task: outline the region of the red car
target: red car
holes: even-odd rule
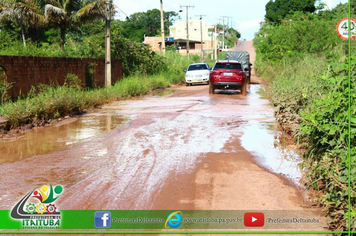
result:
[[[240,62],[232,60],[223,60],[221,61],[216,61],[216,62],[211,71],[209,81],[210,81],[209,86],[209,93],[214,94],[216,89],[228,90],[233,89],[231,90],[239,89],[244,97],[246,95],[247,85],[248,81],[246,77],[246,74]]]

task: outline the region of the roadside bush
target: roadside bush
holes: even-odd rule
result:
[[[327,63],[325,58],[321,55],[306,54],[301,57],[286,57],[281,60],[278,65],[273,65],[267,62],[258,67],[258,71],[263,79],[268,82],[267,94],[272,103],[275,107],[275,116],[282,127],[287,133],[295,135],[297,138],[299,135],[299,125],[301,121],[300,112],[306,108],[315,98],[319,96],[318,91],[320,92],[321,86],[317,79],[320,74],[324,73]]]
[[[328,65],[326,56],[311,54],[298,58],[284,57],[278,65],[273,65],[265,63],[260,71],[261,75],[268,83],[267,94],[275,108],[275,116],[282,128],[293,136],[304,151],[303,169],[305,170],[303,181],[307,188],[320,192],[318,201],[322,203],[329,218],[329,225],[330,229],[342,231],[348,228],[348,151],[348,120],[347,116],[348,92],[348,79],[345,75],[347,64],[336,62]],[[355,154],[356,150],[356,121],[355,117],[356,109],[356,90],[356,64],[354,59],[353,64],[351,91],[351,108],[352,118],[350,144],[352,149],[351,188],[352,217],[356,217],[356,196],[355,192],[356,186],[356,158]],[[339,61],[337,56],[334,61]],[[355,229],[355,223],[351,226]]]
[[[268,96],[275,107],[275,115],[284,130],[292,135],[304,153],[303,167],[304,171],[303,181],[306,187],[320,193],[317,201],[323,205],[329,220],[329,229],[341,231],[348,229],[348,173],[348,144],[351,148],[351,217],[356,217],[356,195],[355,191],[356,169],[355,157],[356,145],[355,134],[356,128],[355,109],[356,64],[355,57],[352,61],[351,108],[352,117],[351,133],[349,137],[347,106],[348,102],[348,80],[345,76],[347,64],[345,60],[345,42],[339,39],[335,31],[340,9],[335,12],[326,12],[319,15],[295,13],[289,20],[282,21],[280,25],[271,24],[265,24],[254,40],[256,51],[255,67],[259,75],[268,82],[267,91]],[[351,222],[351,228],[355,230],[355,221]],[[352,45],[352,53],[355,49],[355,45]]]
[[[70,73],[69,72],[66,76],[65,83],[64,81],[64,86],[67,86],[72,88],[81,89],[82,87],[81,81],[78,77],[77,75]]]
[[[316,99],[301,113],[303,120],[301,124],[301,130],[303,137],[307,138],[309,145],[306,155],[307,158],[305,164],[308,170],[306,185],[315,190],[321,191],[321,201],[327,211],[327,215],[331,217],[329,224],[332,229],[341,230],[348,228],[348,165],[348,146],[350,143],[351,151],[351,215],[354,220],[356,215],[356,157],[355,153],[356,149],[356,140],[355,136],[356,126],[356,95],[355,91],[356,83],[356,61],[352,59],[351,88],[351,133],[349,133],[348,120],[348,113],[349,93],[348,91],[349,81],[345,74],[347,70],[347,64],[341,64],[330,67],[327,75],[322,77],[319,81],[323,88],[323,93]],[[356,227],[355,221],[352,221],[351,227],[354,231]]]

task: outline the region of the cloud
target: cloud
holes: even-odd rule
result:
[[[253,39],[256,32],[258,32],[258,31],[260,27],[260,22],[264,21],[260,18],[256,18],[254,19],[243,21],[236,21],[237,25],[237,29],[241,34],[242,38],[249,39],[247,40],[251,40]]]
[[[255,27],[259,27],[260,26],[260,22],[263,21],[261,18],[256,18],[251,20],[245,21],[237,21],[237,26],[238,30],[243,30]]]

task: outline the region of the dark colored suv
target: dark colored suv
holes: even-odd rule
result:
[[[236,89],[240,90],[242,95],[244,96],[246,95],[247,83],[246,74],[240,62],[232,60],[223,60],[221,61],[217,61],[213,67],[210,74],[209,93],[214,95],[216,89],[230,90],[231,89],[235,90]]]

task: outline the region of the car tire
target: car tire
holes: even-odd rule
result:
[[[186,82],[186,86],[190,86],[190,84]]]
[[[247,92],[246,89],[247,91],[247,83],[245,82],[241,88],[241,95],[246,96]]]
[[[209,94],[214,94],[215,93],[215,89],[213,85],[211,84],[209,84]]]

